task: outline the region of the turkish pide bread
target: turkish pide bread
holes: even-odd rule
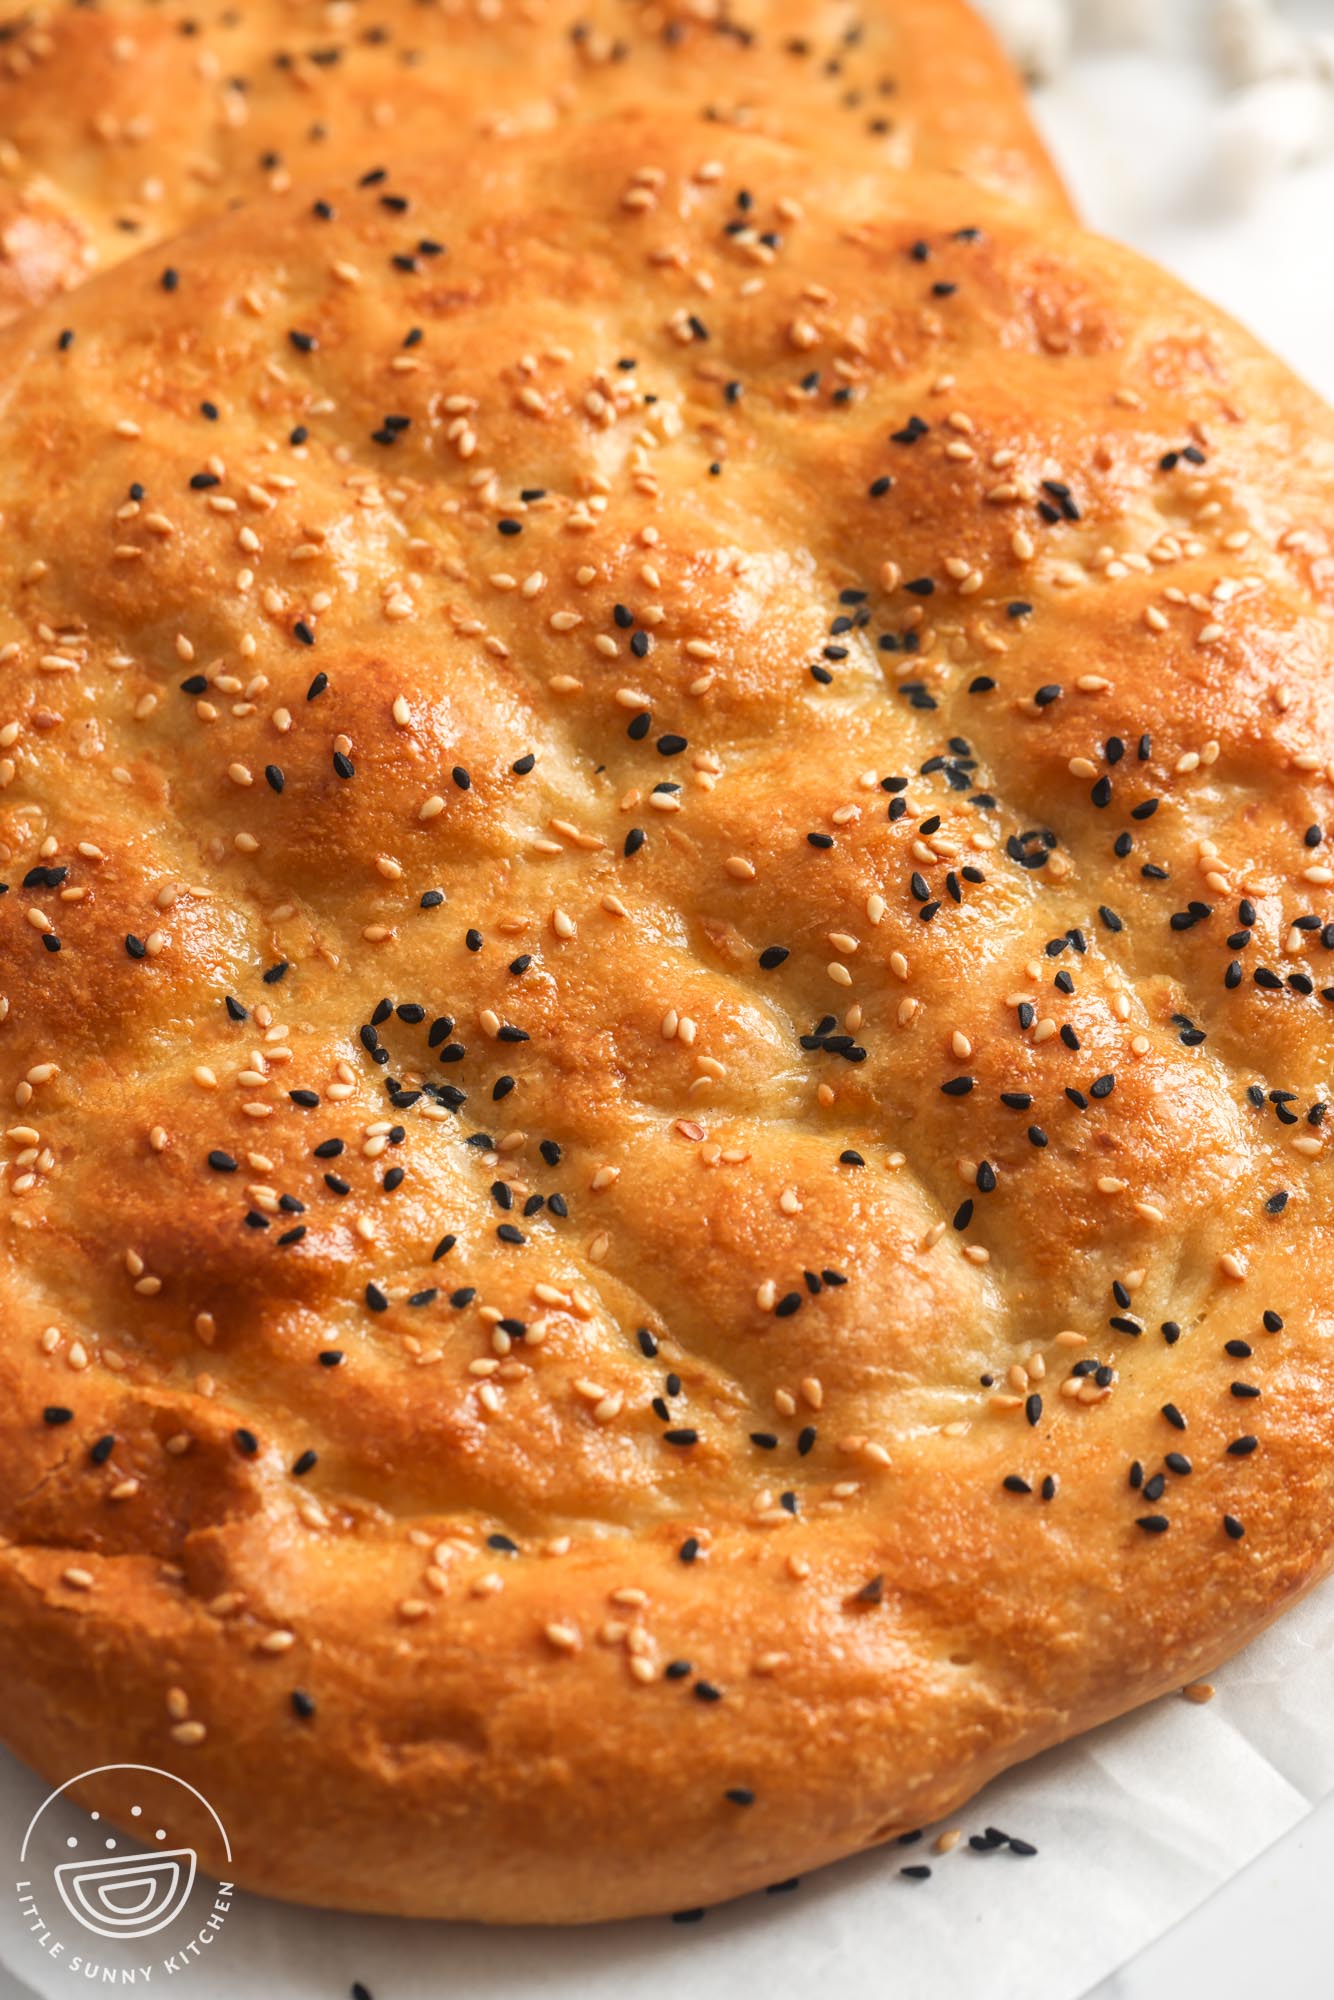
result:
[[[493,4],[411,0],[202,0],[116,0],[94,7],[77,0],[0,0],[0,320],[202,217],[358,157],[365,163],[471,138],[482,154],[512,137],[633,105],[679,106],[706,120],[772,132],[858,166],[945,168],[1017,198],[1064,209],[1065,196],[1029,120],[1019,85],[988,30],[960,0],[498,0]]]
[[[1010,1763],[1190,1679],[1260,1628],[1328,1563],[1334,1457],[1329,1100],[1334,424],[1308,391],[1221,315],[1132,255],[944,180],[863,178],[768,140],[661,114],[305,186],[126,263],[0,335],[1,1084],[7,1103],[0,1259],[0,1672],[4,1739],[53,1781],[109,1761],[169,1767],[202,1791],[228,1826],[239,1881],[314,1904],[506,1921],[590,1919],[713,1903],[931,1821]]]

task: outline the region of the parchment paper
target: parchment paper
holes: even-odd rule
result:
[[[297,1911],[251,1897],[238,1898],[209,1960],[151,1985],[202,2000],[342,2000],[358,1978],[377,2000],[675,2000],[751,1993],[766,2000],[891,2000],[1073,2000],[1165,1930],[1301,1818],[1334,1784],[1334,1586],[1327,1584],[1215,1677],[1216,1697],[1204,1707],[1173,1696],[1006,1775],[952,1823],[973,1832],[993,1823],[1039,1847],[1031,1860],[1007,1852],[934,1854],[930,1834],[910,1850],[894,1844],[807,1878],[790,1894],[745,1898],[685,1927],[655,1920],[570,1931],[508,1932]],[[20,1930],[0,1876],[0,1961],[45,2000],[96,1990],[44,1956]],[[47,1787],[11,1761],[0,1759],[0,1844],[8,1860]],[[901,1878],[900,1867],[922,1861],[934,1871],[925,1883]],[[101,1959],[114,1963],[119,1946],[98,1945]]]

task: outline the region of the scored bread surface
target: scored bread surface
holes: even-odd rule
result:
[[[0,321],[208,215],[357,161],[363,166],[468,141],[480,159],[521,132],[545,132],[632,106],[687,110],[703,121],[776,134],[852,167],[944,169],[1021,201],[1069,213],[1065,195],[1029,119],[1019,86],[988,29],[957,0],[535,0],[463,6],[459,0],[320,0],[106,0],[0,0]]]
[[[558,1922],[680,1908],[760,1887],[952,1810],[994,1772],[1214,1664],[1323,1570],[1331,1521],[1329,1080],[1334,424],[1309,392],[1223,316],[1134,256],[943,177],[887,177],[661,111],[305,185],[121,265],[0,333],[0,991],[5,1160],[0,1208],[0,1662],[5,1740],[55,1782],[103,1761],[167,1766],[201,1789],[230,1829],[236,1878],[278,1896],[385,1912]]]

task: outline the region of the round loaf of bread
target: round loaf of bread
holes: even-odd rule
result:
[[[1029,120],[1018,83],[988,30],[961,0],[569,0],[362,0],[106,0],[0,0],[0,321],[197,220],[310,175],[372,168],[406,150],[471,140],[481,158],[519,133],[546,131],[628,106],[680,107],[705,121],[792,138],[829,159],[949,170],[1017,199],[1064,210],[1065,196]]]
[[[855,175],[769,140],[659,114],[308,185],[128,262],[0,334],[0,1091],[0,1675],[4,1739],[54,1780],[114,1760],[172,1768],[206,1794],[231,1832],[236,1878],[279,1896],[376,1911],[561,1922],[693,1906],[759,1887],[930,1820],[1009,1764],[1192,1677],[1260,1628],[1329,1561],[1334,1430],[1330,1147],[1333,424],[1308,391],[1215,311],[1132,255],[939,180]]]

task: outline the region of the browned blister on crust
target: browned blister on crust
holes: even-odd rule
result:
[[[575,1920],[691,1905],[761,1886],[947,1811],[1003,1766],[1187,1679],[1237,1646],[1325,1567],[1331,1504],[1329,1095],[1332,421],[1306,390],[1225,319],[1133,256],[940,179],[848,176],[778,142],[660,114],[305,186],[195,232],[113,271],[0,335],[0,1085],[7,1107],[0,1200],[0,1669],[7,1741],[54,1780],[104,1760],[177,1769],[224,1817],[241,1881],[298,1900],[496,1920]]]

